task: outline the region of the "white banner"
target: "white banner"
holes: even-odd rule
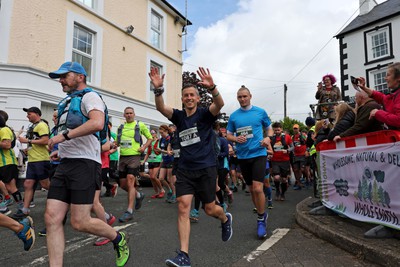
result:
[[[319,165],[321,198],[323,203],[326,207],[355,220],[374,223],[387,226],[395,229],[400,230],[400,142],[387,144],[328,150],[318,152],[319,157],[318,161]]]

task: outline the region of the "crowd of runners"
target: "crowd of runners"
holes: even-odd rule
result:
[[[64,245],[64,226],[68,217],[72,226],[75,230],[99,236],[94,245],[100,246],[112,242],[116,253],[116,266],[125,266],[130,256],[128,237],[124,232],[116,231],[112,226],[117,219],[110,211],[106,211],[101,203],[101,197],[116,197],[118,190],[125,190],[127,194],[127,207],[123,214],[119,214],[118,221],[124,223],[135,219],[134,211],[140,209],[146,196],[138,188],[141,179],[148,178],[155,193],[147,198],[162,199],[178,207],[178,229],[180,248],[176,256],[166,260],[167,266],[190,266],[189,248],[190,222],[199,222],[199,212],[202,207],[205,214],[221,221],[221,241],[229,241],[233,234],[233,215],[227,211],[234,200],[234,194],[240,188],[250,194],[256,217],[254,227],[256,237],[263,240],[267,235],[268,210],[274,207],[273,202],[286,200],[288,186],[297,191],[314,183],[311,169],[315,169],[315,144],[328,127],[329,123],[339,121],[340,105],[332,105],[334,113],[329,110],[320,111],[327,118],[316,123],[312,117],[306,118],[304,130],[296,123],[289,129],[284,129],[281,122],[272,123],[266,111],[251,104],[252,94],[246,86],[242,86],[236,91],[239,108],[232,113],[225,128],[216,119],[225,103],[208,69],[200,68],[197,72],[200,79],[199,85],[207,89],[214,100],[209,107],[199,107],[200,95],[195,84],[185,84],[182,89],[182,111],[165,105],[163,98],[164,75],[152,68],[149,74],[154,89],[156,109],[171,122],[150,130],[144,123],[135,119],[134,107],[126,107],[123,112],[125,123],[118,126],[116,132],[109,121],[107,107],[99,94],[86,85],[86,70],[77,62],[65,62],[59,69],[48,74],[50,78],[59,80],[65,97],[59,104],[53,115],[54,128],[41,118],[41,111],[38,107],[23,108],[31,125],[23,136],[20,132],[16,134],[6,125],[8,114],[0,110],[0,145],[2,161],[0,161],[0,189],[4,197],[0,205],[0,225],[14,231],[23,242],[25,250],[30,250],[34,244],[36,236],[29,210],[34,207],[34,194],[38,184],[48,192],[44,217],[46,228],[38,231],[38,235],[46,237],[50,266],[63,266]],[[29,162],[24,183],[24,198],[16,185],[18,174],[18,162],[14,148],[20,148],[16,143],[25,145]],[[318,86],[317,94],[328,95],[319,91],[326,89],[333,76],[324,76],[325,87]],[[369,97],[377,93],[368,90],[360,77],[360,85]],[[16,208],[15,213],[8,217],[11,212],[9,208],[14,202]],[[380,111],[374,109],[372,117],[380,118]],[[335,141],[339,141],[342,133],[337,133]],[[397,64],[389,70],[398,70]],[[363,97],[358,95],[361,106]]]

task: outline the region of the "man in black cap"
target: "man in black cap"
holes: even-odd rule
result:
[[[48,171],[50,166],[50,162],[49,153],[47,149],[47,145],[50,133],[49,126],[41,118],[41,110],[37,107],[32,107],[28,108],[23,108],[23,111],[27,112],[27,118],[31,124],[28,129],[25,137],[21,136],[17,139],[22,143],[27,143],[29,165],[27,166],[26,177],[24,184],[24,191],[25,189],[23,207],[19,207],[18,211],[13,216],[14,218],[21,219],[28,215],[30,211],[29,207],[34,195],[34,187],[36,182],[40,182],[40,185],[47,190],[49,187],[49,175]]]
[[[99,94],[86,86],[86,72],[82,65],[76,62],[64,62],[57,71],[49,73],[50,78],[59,79],[63,91],[69,95],[58,104],[58,134],[50,139],[48,143],[50,149],[58,143],[58,151],[52,152],[51,157],[60,157],[61,161],[52,179],[47,199],[45,217],[47,236],[47,244],[50,266],[62,266],[65,243],[62,223],[67,211],[71,210],[71,224],[74,229],[107,238],[112,241],[117,254],[116,259],[117,266],[124,266],[129,258],[129,247],[124,233],[118,232],[105,222],[97,218],[92,218],[90,213],[92,208],[96,189],[100,188],[101,162],[101,142],[100,133],[104,128],[106,107]]]

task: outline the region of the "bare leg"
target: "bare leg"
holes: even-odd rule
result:
[[[49,266],[63,266],[63,258],[65,243],[64,237],[63,220],[68,210],[69,205],[67,203],[57,200],[52,199],[48,199],[46,204],[45,219],[47,236],[46,234],[47,245],[49,258]]]
[[[184,252],[188,253],[189,248],[190,230],[190,223],[189,216],[191,204],[193,197],[193,195],[185,195],[177,198],[178,202],[178,229],[180,244],[181,245],[180,250]]]

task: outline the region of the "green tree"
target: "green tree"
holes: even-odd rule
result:
[[[290,135],[293,135],[293,125],[298,124],[300,127],[300,131],[305,130],[307,130],[307,126],[301,122],[295,119],[292,119],[288,117],[283,118],[285,119],[278,121],[282,124],[283,130],[287,131]]]

